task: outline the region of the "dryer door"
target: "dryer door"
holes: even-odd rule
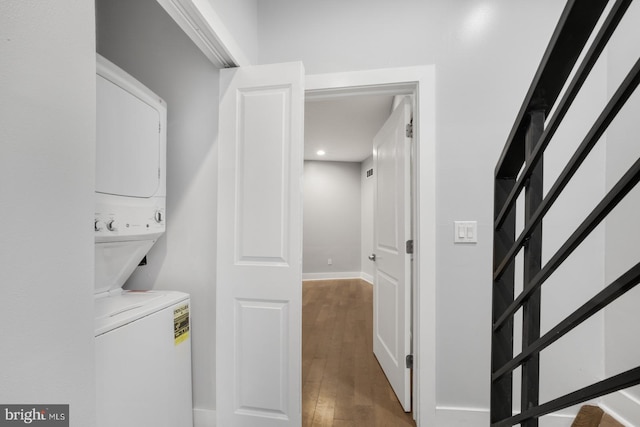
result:
[[[97,75],[97,136],[96,159],[96,192],[133,197],[151,197],[160,189],[161,132],[161,112],[148,103],[102,76]]]

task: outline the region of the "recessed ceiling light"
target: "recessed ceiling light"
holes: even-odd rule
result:
[[[319,156],[323,156],[327,153],[323,150],[318,150],[316,154]]]

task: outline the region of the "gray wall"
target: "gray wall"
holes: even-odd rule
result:
[[[94,211],[95,95],[94,2],[75,0],[60,2],[0,1],[0,187],[0,286],[2,337],[0,356],[0,403],[5,404],[70,404],[71,427],[89,427],[95,425],[93,277],[93,232],[90,227]]]
[[[303,234],[303,278],[349,277],[360,274],[361,268],[360,256],[361,248],[360,210],[361,206],[360,163],[348,162],[304,161],[304,207]],[[328,265],[328,258],[332,258],[332,265]]]
[[[168,106],[167,169],[167,230],[148,254],[148,266],[139,267],[125,286],[134,289],[172,289],[191,293],[192,308],[193,392],[196,422],[202,417],[212,416],[207,412],[215,409],[215,289],[217,158],[218,100],[219,73],[154,0],[97,0],[97,15],[98,52],[127,71],[164,99]]]

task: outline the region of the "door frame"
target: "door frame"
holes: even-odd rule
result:
[[[414,415],[418,427],[435,426],[436,418],[436,188],[436,146],[435,85],[436,71],[434,65],[310,75],[305,75],[305,97],[320,97],[343,96],[366,93],[389,93],[400,94],[403,90],[414,94],[414,150],[412,158],[414,192],[412,209],[414,238],[413,287],[413,347],[414,351],[413,396]],[[213,8],[195,0],[156,0],[216,67],[227,67],[251,65],[247,57],[234,40]]]
[[[436,407],[436,224],[436,167],[435,65],[309,75],[305,75],[305,99],[325,99],[355,95],[372,94],[414,95],[414,142],[412,152],[412,212],[414,247],[414,259],[412,269],[413,318],[413,337],[412,344],[414,356],[413,383],[413,408],[417,426],[435,425]]]

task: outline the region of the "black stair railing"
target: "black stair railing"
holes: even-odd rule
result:
[[[496,167],[494,193],[494,254],[492,314],[491,394],[490,415],[492,427],[513,426],[536,427],[540,417],[640,383],[640,366],[545,403],[539,404],[540,352],[640,283],[640,261],[545,334],[540,336],[541,288],[548,278],[607,216],[640,180],[640,159],[629,169],[549,260],[542,265],[542,223],[545,216],[640,82],[640,58],[635,64],[596,120],[572,157],[543,198],[543,155],[552,138],[629,6],[632,0],[615,0],[601,25],[595,29],[609,2],[602,0],[568,1],[521,108]],[[522,352],[514,357],[514,315],[522,307]],[[513,371],[521,367],[520,414],[513,415]],[[522,249],[524,258],[523,291],[515,295],[515,258]],[[524,230],[516,236],[516,201],[524,190]],[[570,81],[570,76],[591,36],[592,40]]]

